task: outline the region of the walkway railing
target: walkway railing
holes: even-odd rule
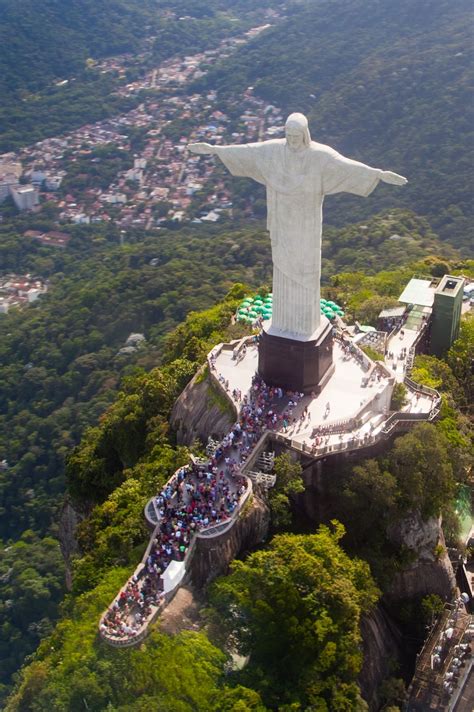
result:
[[[116,603],[120,609],[121,594],[127,591],[131,583],[139,581],[143,576],[147,560],[160,532],[160,516],[154,505],[154,497],[145,505],[145,518],[150,522],[149,512],[152,510],[157,519],[147,547],[141,561],[132,574],[119,591],[112,604],[101,616],[99,627],[100,636],[106,642],[115,647],[125,647],[135,645],[141,641],[146,636],[150,625],[173,597],[181,584],[181,579],[172,590],[165,594],[161,592],[155,595],[155,600],[150,603],[151,612],[139,628],[122,636],[117,635],[111,630],[106,630],[106,617]],[[232,528],[240,513],[243,506],[250,496],[253,490],[251,481],[244,473],[239,473],[240,477],[245,477],[246,485],[246,490],[240,497],[237,505],[228,519],[217,524],[212,524],[197,531],[192,535],[190,542],[182,563],[187,574],[194,553],[197,540],[202,539],[216,538],[223,535]],[[164,485],[164,489],[177,480],[178,473],[184,469],[189,470],[189,465],[177,469]]]
[[[407,369],[407,374],[411,371],[416,353],[416,348],[421,339],[425,332],[428,326],[428,322],[425,321],[421,326],[416,337],[408,351],[406,363]]]
[[[430,387],[420,384],[416,383],[414,380],[405,375],[404,382],[410,389],[423,394],[431,396],[437,399],[441,397],[438,391]]]

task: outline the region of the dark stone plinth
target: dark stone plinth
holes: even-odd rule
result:
[[[260,338],[259,347],[258,373],[268,385],[281,387],[287,390],[309,393],[313,392],[318,394],[322,389],[334,371],[333,358],[333,341],[331,324],[327,323],[316,339],[312,341],[304,342],[270,335],[263,330]]]

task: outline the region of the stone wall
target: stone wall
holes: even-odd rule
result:
[[[270,516],[269,507],[257,494],[253,493],[242,509],[237,520],[229,531],[215,537],[197,538],[195,550],[189,568],[189,579],[193,585],[200,589],[207,585],[212,579],[227,572],[230,563],[240,553],[253,549],[267,538]]]

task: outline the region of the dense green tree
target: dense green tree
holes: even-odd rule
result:
[[[141,647],[128,649],[114,649],[98,641],[97,621],[100,614],[115,594],[125,574],[124,569],[111,569],[95,589],[78,597],[73,604],[71,616],[63,619],[53,634],[42,642],[33,662],[22,673],[16,690],[5,706],[5,712],[42,712],[53,709],[62,712],[80,709],[134,711],[154,709],[163,712],[219,712],[223,709],[239,712],[265,712],[256,692],[242,688],[235,692],[228,689],[223,683],[225,656],[219,649],[212,645],[204,634],[186,631],[172,638],[159,632],[153,632]]]
[[[419,424],[410,432],[396,440],[392,449],[389,454],[389,465],[392,472],[396,473],[400,493],[399,504],[402,510],[417,509],[426,517],[433,516],[438,516],[444,504],[452,498],[454,491],[454,483],[452,466],[449,457],[447,440],[437,431],[435,427],[427,423]]]
[[[64,564],[58,542],[50,537],[40,538],[32,531],[25,531],[19,540],[0,550],[0,644],[1,680],[7,682],[8,678],[21,664],[25,655],[33,652],[41,640],[50,633],[58,614],[59,605],[64,594]]]
[[[461,322],[459,338],[453,344],[447,355],[447,362],[456,378],[460,386],[464,389],[465,399],[465,404],[471,408],[474,401],[474,375],[472,365],[474,361],[474,315],[468,314]]]
[[[276,476],[275,486],[270,490],[269,498],[272,520],[272,524],[275,529],[283,529],[288,527],[291,523],[291,513],[290,498],[292,494],[298,494],[304,490],[304,484],[301,476],[302,472],[302,468],[299,462],[292,459],[289,453],[285,452],[275,458],[274,467],[273,471]]]
[[[376,460],[368,459],[363,464],[354,466],[350,478],[345,482],[342,492],[342,502],[347,514],[353,522],[357,522],[357,527],[354,528],[354,535],[360,543],[367,541],[380,526],[388,525],[395,509],[399,492],[396,476],[386,469],[382,469],[381,464]]]
[[[250,660],[240,677],[259,691],[269,706],[299,705],[320,710],[364,710],[367,706],[361,701],[355,680],[361,664],[359,621],[361,614],[373,607],[378,595],[367,565],[344,554],[339,544],[344,531],[343,526],[335,524],[334,531],[322,526],[316,534],[300,536],[287,534],[275,536],[267,549],[252,554],[244,561],[234,561],[230,575],[214,584],[211,593],[213,620],[230,645],[244,655],[250,655]]]

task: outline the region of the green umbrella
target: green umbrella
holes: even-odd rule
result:
[[[337,304],[336,303],[332,301],[328,301],[327,304],[329,306],[332,308],[335,307],[337,307]]]
[[[345,312],[342,310],[341,309],[338,313],[338,316],[343,317],[345,316]]]
[[[271,318],[271,313],[265,312],[264,312],[262,316],[263,320],[267,320]]]
[[[327,300],[326,300],[322,298],[320,299],[320,303],[321,305],[325,305],[327,304]]]

